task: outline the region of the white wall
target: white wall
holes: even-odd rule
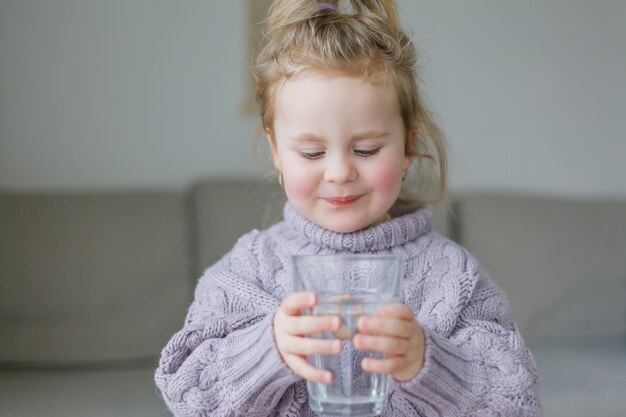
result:
[[[86,0],[1,0],[0,5],[0,188],[23,189],[181,188],[206,175],[241,176],[258,174],[259,169],[251,150],[258,124],[256,117],[241,113],[246,80],[246,1]],[[518,1],[482,0],[455,2],[399,0],[404,22],[412,28],[422,59],[425,90],[450,141],[452,152],[452,188],[485,188],[528,191],[581,197],[598,196],[626,197],[626,51],[626,1]]]
[[[511,1],[475,0],[462,2],[402,2],[407,22],[411,23],[425,58],[428,89],[453,148],[452,184],[459,187],[525,190],[574,196],[626,196],[626,14],[626,4],[623,0],[579,1]]]

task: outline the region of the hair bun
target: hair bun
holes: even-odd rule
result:
[[[346,0],[346,10],[342,9],[339,0],[320,1],[302,0],[274,0],[271,6],[266,23],[266,36],[270,37],[281,36],[285,27],[307,20],[319,15],[324,12],[336,12],[352,14],[364,14],[376,16],[387,21],[388,26],[396,30],[401,30],[397,12],[397,6],[395,0]]]

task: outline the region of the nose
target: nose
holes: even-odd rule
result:
[[[324,180],[328,182],[338,183],[340,184],[356,180],[358,176],[358,171],[350,159],[351,158],[341,155],[336,155],[333,157],[327,159],[327,166],[325,167]]]

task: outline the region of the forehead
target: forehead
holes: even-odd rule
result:
[[[316,88],[325,88],[332,89],[342,86],[348,86],[361,89],[375,90],[386,93],[395,93],[394,85],[392,81],[388,79],[381,74],[377,75],[356,74],[344,72],[326,70],[304,69],[286,77],[279,85],[277,92],[278,96],[285,88],[296,85],[300,88],[304,86],[313,86]]]
[[[397,96],[392,84],[387,81],[375,81],[362,77],[329,74],[317,72],[305,72],[285,80],[276,93],[275,108],[275,122],[286,122],[303,123],[309,121],[315,123],[339,119],[356,123],[375,122],[387,122],[400,116],[400,111]]]

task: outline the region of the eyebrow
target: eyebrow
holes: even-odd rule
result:
[[[389,133],[385,131],[377,130],[365,130],[367,131],[358,132],[352,136],[351,140],[357,140],[369,138],[374,139],[384,137],[389,135]],[[317,135],[310,133],[302,133],[302,134],[295,135],[293,139],[300,142],[324,142],[323,138]]]
[[[356,134],[353,136],[353,140],[363,139],[368,138],[380,138],[388,135],[389,133],[385,131],[375,130],[369,130],[361,132],[360,132]]]
[[[310,133],[303,133],[297,135],[293,137],[293,139],[299,142],[323,142],[323,138],[314,134]]]

